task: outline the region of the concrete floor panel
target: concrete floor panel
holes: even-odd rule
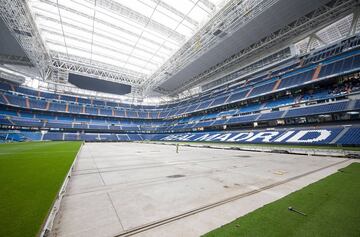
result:
[[[198,236],[224,224],[261,206],[282,197],[332,173],[350,162],[336,164],[347,159],[296,155],[202,148],[186,147],[180,147],[180,153],[175,153],[175,146],[133,143],[87,143],[82,149],[62,203],[60,211],[55,220],[52,236],[113,236],[124,231],[171,217],[279,182],[331,165],[333,166],[291,181],[213,208],[137,234],[137,236],[184,236],[189,237]]]

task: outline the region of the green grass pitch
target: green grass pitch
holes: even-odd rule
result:
[[[51,207],[71,165],[72,164],[82,142],[30,142],[27,143],[0,144],[0,236],[12,237],[14,236],[29,237],[36,236],[39,232],[44,221]]]
[[[353,163],[340,171],[287,196],[252,212],[230,223],[208,233],[204,237],[215,237],[268,236],[280,237],[297,236],[316,236],[333,237],[344,236],[348,237],[355,236],[360,236],[360,163]],[[307,214],[307,216],[303,216],[288,210],[289,205],[290,206]]]

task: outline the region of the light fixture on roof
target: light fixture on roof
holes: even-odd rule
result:
[[[322,114],[324,115],[319,115],[319,117],[327,118],[332,116],[329,114]]]
[[[350,111],[348,112],[347,113],[347,114],[354,115],[359,114],[360,112],[358,111]]]

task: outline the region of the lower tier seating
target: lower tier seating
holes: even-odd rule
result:
[[[207,132],[177,133],[150,134],[138,133],[140,134],[130,133],[125,134],[103,133],[79,133],[45,132],[46,133],[37,132],[0,130],[0,142],[10,141],[43,140],[81,140],[90,142],[109,141],[141,141],[145,140],[158,141],[177,141],[200,142],[228,142],[235,143],[264,144],[268,143],[275,144],[296,144],[319,145],[329,145],[333,144],[340,145],[360,145],[360,125],[354,125],[352,126],[313,127],[301,128],[298,127],[292,128],[269,130],[243,130],[215,132],[217,131]]]
[[[40,128],[65,129],[82,130],[86,132],[143,132],[168,131],[177,132],[188,131],[196,128],[207,127],[211,127],[225,125],[250,124],[254,122],[261,122],[280,119],[287,119],[299,117],[321,115],[335,113],[343,113],[349,111],[359,111],[359,100],[342,100],[340,101],[304,106],[297,108],[290,108],[286,110],[276,111],[270,111],[258,113],[239,115],[242,110],[233,110],[226,114],[223,112],[216,114],[212,118],[208,115],[184,118],[178,120],[156,121],[122,120],[116,120],[110,117],[106,118],[98,118],[76,117],[69,115],[65,115],[61,114],[57,115],[46,114],[30,113],[22,111],[17,112],[9,108],[0,108],[0,125]]]

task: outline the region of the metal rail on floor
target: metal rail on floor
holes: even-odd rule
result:
[[[153,222],[146,224],[133,228],[126,230],[113,237],[125,237],[134,235],[154,228],[185,218],[202,212],[222,205],[233,202],[242,198],[264,191],[275,187],[309,175],[340,164],[350,161],[352,159],[344,159],[343,161],[337,162],[333,164],[328,165],[315,170],[304,173],[300,175],[289,178],[257,189],[247,192],[230,197],[214,203],[207,205],[194,209],[188,211],[180,214]]]

